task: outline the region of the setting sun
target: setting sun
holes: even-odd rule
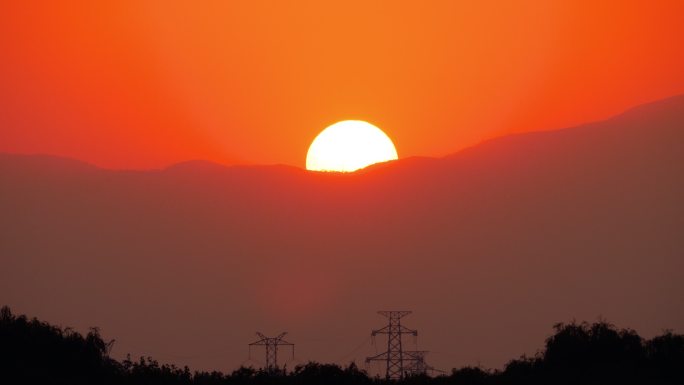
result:
[[[42,1],[0,0],[0,377],[3,384],[339,385],[487,385],[571,384],[684,385],[684,0],[335,1],[97,0]]]
[[[379,128],[365,121],[353,120],[347,120],[333,124],[318,134],[312,143],[307,153],[306,168],[313,171],[326,171],[351,172],[368,166],[372,164],[398,159],[397,152],[391,139]]]

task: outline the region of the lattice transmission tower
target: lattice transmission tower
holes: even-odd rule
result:
[[[386,361],[386,378],[394,380],[402,379],[410,368],[413,367],[417,360],[416,356],[403,351],[402,346],[402,335],[409,334],[415,336],[418,334],[416,330],[409,329],[401,325],[401,318],[411,314],[411,311],[379,311],[378,314],[387,317],[389,322],[385,327],[372,331],[371,336],[375,336],[378,334],[387,334],[387,351],[371,357],[366,358],[366,362],[377,361]]]
[[[405,373],[412,376],[419,375],[426,375],[428,371],[433,372],[443,372],[427,364],[425,360],[425,356],[429,351],[404,351],[405,356],[409,357],[410,364],[405,367]]]
[[[279,346],[290,346],[292,349],[292,356],[294,359],[294,344],[284,340],[283,337],[288,333],[284,332],[276,337],[267,337],[258,331],[256,334],[259,338],[259,340],[249,344],[250,354],[251,356],[251,346],[265,346],[265,352],[266,364],[265,369],[268,371],[272,371],[278,369],[278,350]]]

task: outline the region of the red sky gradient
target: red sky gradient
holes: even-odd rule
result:
[[[182,2],[99,1],[65,2],[4,1],[0,6],[0,151],[65,155],[112,168],[154,168],[189,159],[207,159],[225,163],[284,163],[303,167],[308,146],[320,129],[341,119],[365,119],[379,126],[395,141],[400,157],[415,155],[442,156],[484,139],[510,132],[558,128],[608,117],[634,105],[684,92],[684,1],[569,1],[387,2],[347,1],[337,3],[316,1]]]

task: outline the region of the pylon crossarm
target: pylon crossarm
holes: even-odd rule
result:
[[[281,340],[287,333],[288,332],[284,332],[282,333],[273,339],[277,340]]]
[[[382,315],[386,317],[395,316],[399,318],[401,318],[408,315],[412,313],[411,311],[378,311],[378,314]]]
[[[388,353],[387,352],[383,352],[374,356],[366,358],[366,362],[370,362],[376,360],[386,360],[387,358]]]
[[[407,334],[411,334],[415,336],[419,335],[418,334],[417,330],[410,329],[405,327],[402,324],[401,326],[400,324],[398,333]]]
[[[390,326],[386,326],[380,329],[374,330],[373,329],[371,335],[374,336],[378,334],[386,334],[390,332]]]
[[[417,330],[414,330],[407,328],[402,325],[401,325],[397,328],[400,330],[393,330],[388,326],[381,329],[375,330],[372,331],[371,336],[374,336],[378,334],[388,334],[392,333],[405,334],[411,334],[415,336],[419,335],[418,334]]]

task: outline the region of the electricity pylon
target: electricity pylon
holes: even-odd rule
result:
[[[387,351],[371,357],[366,358],[366,362],[377,361],[386,361],[386,379],[398,380],[403,378],[407,369],[416,361],[416,356],[406,355],[402,348],[402,335],[406,334],[410,334],[414,336],[418,334],[416,330],[409,329],[401,325],[401,318],[411,314],[411,311],[380,311],[377,313],[388,318],[390,322],[385,327],[372,331],[371,336],[379,334],[388,334]]]
[[[284,340],[283,337],[288,333],[284,332],[276,337],[267,337],[258,331],[256,334],[260,339],[254,342],[249,344],[251,355],[251,346],[265,346],[266,362],[265,370],[272,371],[278,368],[277,358],[278,356],[278,346],[292,346],[292,355],[294,359],[294,344]]]
[[[405,357],[406,355],[411,362],[410,365],[407,365],[406,370],[406,374],[414,376],[417,375],[426,375],[428,371],[437,371],[436,369],[426,363],[425,356],[429,351],[404,351]]]

